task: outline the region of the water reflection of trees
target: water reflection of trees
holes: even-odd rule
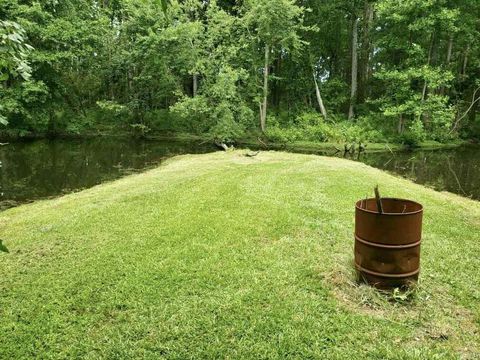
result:
[[[364,154],[361,160],[369,165],[390,171],[401,175],[411,179],[419,183],[428,185],[440,190],[444,190],[458,193],[464,196],[470,196],[480,200],[480,183],[478,180],[480,177],[480,149],[473,147],[467,147],[456,149],[447,150],[425,151],[403,152],[393,154],[389,153],[374,153]]]
[[[140,170],[157,163],[163,158],[175,154],[210,151],[209,147],[177,142],[158,142],[138,141],[126,139],[95,138],[97,139],[72,140],[38,141],[22,143],[13,143],[0,148],[0,160],[2,164],[0,171],[0,192],[2,201],[8,200],[23,201],[52,196],[93,186],[103,181],[117,178],[125,174]]]
[[[0,208],[6,200],[24,201],[58,195],[63,193],[90,187],[103,181],[113,179],[158,163],[162,158],[183,153],[206,152],[212,150],[208,144],[201,145],[176,142],[135,141],[128,139],[97,138],[95,139],[73,140],[37,141],[25,143],[13,143],[7,146],[0,147]],[[375,153],[347,154],[348,158],[364,162],[372,166],[405,176],[419,183],[428,185],[440,190],[445,190],[480,199],[480,148],[469,147],[449,150],[422,151],[391,153],[387,152]],[[323,155],[333,155],[327,152]]]

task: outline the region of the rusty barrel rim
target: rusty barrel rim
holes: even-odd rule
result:
[[[386,197],[381,199],[382,201],[384,200],[391,201],[395,201],[412,204],[418,208],[417,210],[413,211],[398,213],[392,213],[384,212],[380,214],[378,211],[373,210],[369,210],[361,207],[362,204],[369,201],[374,201],[376,198],[370,198],[359,200],[356,202],[355,206],[357,210],[377,215],[386,216],[401,216],[414,215],[423,212],[423,205],[415,201],[399,198],[388,198]]]

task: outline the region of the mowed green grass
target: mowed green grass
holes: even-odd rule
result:
[[[439,193],[361,164],[336,158],[269,152],[250,158],[239,152],[177,157],[156,169],[56,199],[40,201],[0,213],[0,236],[11,252],[0,256],[0,359],[60,358],[233,359],[313,358],[324,359],[480,359],[480,203],[446,193]],[[421,281],[415,293],[388,295],[356,284],[353,268],[354,202],[369,194],[378,182],[384,196],[406,197],[420,201],[425,207]]]

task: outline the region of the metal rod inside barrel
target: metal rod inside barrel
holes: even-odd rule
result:
[[[377,209],[380,214],[383,214],[383,207],[379,191],[378,184],[374,189],[377,206]]]

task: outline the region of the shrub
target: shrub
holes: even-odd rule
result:
[[[235,121],[233,113],[229,107],[226,103],[223,103],[215,109],[215,111],[213,115],[216,120],[214,126],[210,129],[209,134],[213,139],[220,142],[231,143],[243,136],[244,132],[244,127],[239,123]]]
[[[182,123],[182,119],[176,114],[172,112],[167,109],[155,109],[149,111],[145,113],[144,122],[146,124],[153,130],[162,131],[169,131],[176,132],[174,131],[182,132],[188,130],[184,123]]]
[[[422,142],[426,140],[426,134],[424,129],[423,124],[420,120],[416,120],[409,126],[408,130],[401,134],[399,139],[401,143],[409,147],[418,147]]]
[[[197,133],[206,133],[213,137],[216,141],[231,142],[243,136],[244,130],[252,121],[253,117],[253,113],[246,104],[245,100],[239,90],[239,82],[247,77],[245,72],[236,70],[228,66],[224,66],[221,70],[204,79],[205,86],[198,95],[192,98],[185,96],[174,105],[170,109],[188,124],[194,124],[195,128],[193,131]]]
[[[319,125],[320,124],[324,122],[322,115],[316,112],[305,112],[297,116],[294,120],[294,125],[302,127],[313,126]]]
[[[380,142],[385,141],[385,137],[383,133],[365,123],[353,123],[340,116],[330,118],[338,121],[332,122],[325,122],[321,114],[308,112],[299,115],[287,126],[280,126],[274,117],[269,119],[266,135],[271,141],[283,143],[296,142],[300,141],[349,143],[356,142]]]

